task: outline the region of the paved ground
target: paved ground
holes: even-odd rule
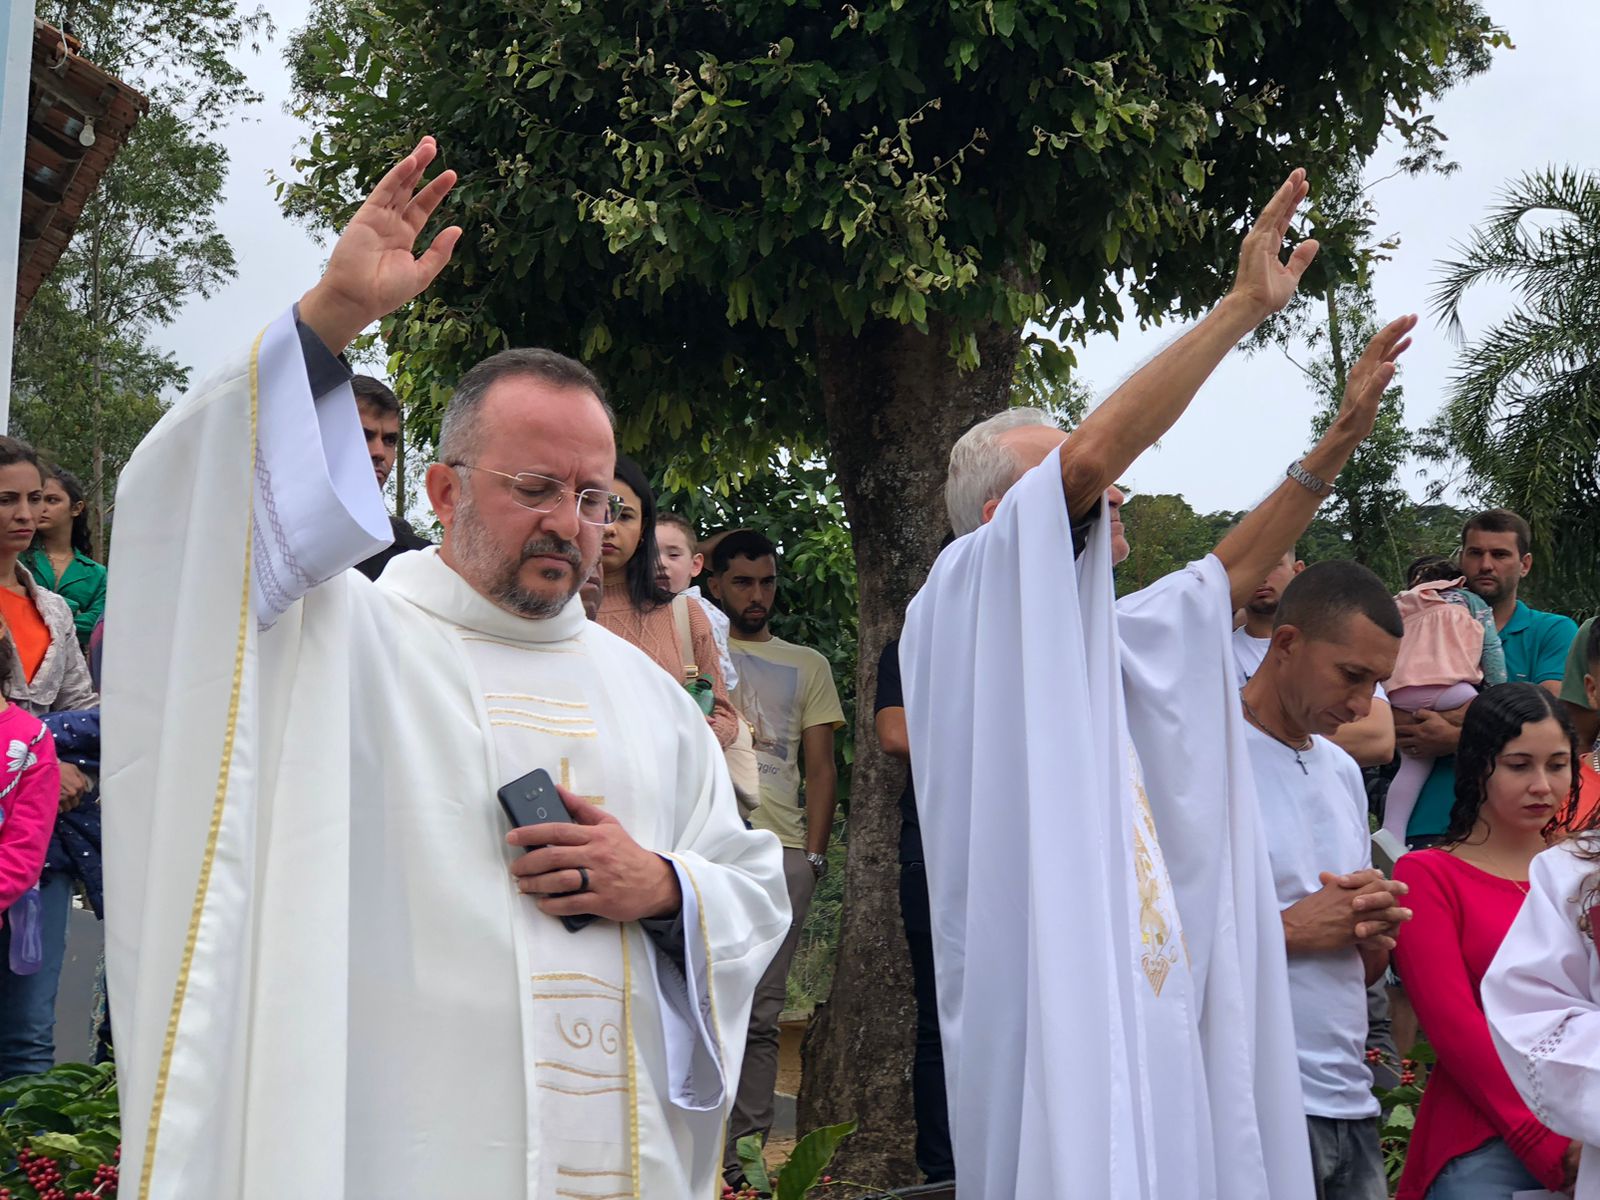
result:
[[[92,1013],[96,972],[103,947],[103,926],[87,908],[75,908],[71,911],[68,928],[67,949],[57,996],[55,1041],[57,1062],[88,1061],[92,1052]]]

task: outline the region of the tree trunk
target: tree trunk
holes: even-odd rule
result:
[[[842,1145],[834,1174],[877,1185],[906,1186],[920,1181],[913,1159],[914,1124],[910,1088],[914,1027],[913,993],[898,899],[899,798],[906,770],[880,751],[872,722],[876,667],[882,647],[901,627],[906,606],[924,579],[948,527],[943,491],[949,447],[972,423],[1008,405],[1019,331],[992,326],[979,335],[982,366],[963,373],[949,356],[949,330],[934,320],[927,335],[897,323],[879,320],[856,337],[820,337],[817,353],[831,453],[851,527],[860,591],[856,753],[851,786],[842,921],[831,995],[817,1010],[804,1043],[799,1131],[853,1119],[860,1129]]]
[[[408,507],[406,467],[406,434],[405,423],[402,418],[398,433],[395,464],[393,469],[396,485],[395,515],[401,520],[408,522],[407,511]]]
[[[94,339],[94,353],[91,366],[92,444],[90,523],[92,544],[95,560],[102,563],[107,561],[105,532],[106,502],[103,423],[104,379],[102,351],[105,335],[105,318],[102,308],[101,267],[101,224],[97,219],[93,228],[91,243],[91,299],[89,316]]]
[[[1329,320],[1328,324],[1329,336],[1330,354],[1335,377],[1335,400],[1342,400],[1347,374],[1343,344],[1343,332],[1340,325],[1340,314],[1336,297],[1336,283],[1329,281],[1325,294]]]

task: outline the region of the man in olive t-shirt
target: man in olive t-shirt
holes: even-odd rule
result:
[[[1586,658],[1588,645],[1595,620],[1592,616],[1581,625],[1572,643],[1566,662],[1560,694],[1560,698],[1567,706],[1582,747],[1587,751],[1595,742],[1600,730],[1600,715],[1591,704],[1584,682],[1588,669]]]
[[[760,775],[760,803],[751,819],[754,826],[771,830],[780,838],[792,911],[790,932],[756,988],[738,1091],[729,1120],[724,1177],[737,1188],[742,1185],[735,1144],[744,1136],[767,1133],[773,1121],[778,1058],[778,1020],[784,1006],[786,982],[815,887],[826,872],[837,785],[833,735],[845,722],[829,663],[818,651],[774,637],[768,625],[777,587],[776,549],[766,537],[751,530],[738,530],[723,537],[714,549],[709,587],[730,620],[729,648],[740,680],[730,699],[753,728]]]

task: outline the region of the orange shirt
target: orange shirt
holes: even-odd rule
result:
[[[51,641],[49,628],[31,600],[26,595],[19,595],[0,587],[0,613],[3,617],[22,664],[27,681],[31,682],[45,656]]]
[[[1584,752],[1581,761],[1579,800],[1572,828],[1583,829],[1600,805],[1600,775],[1593,767],[1593,752]]]

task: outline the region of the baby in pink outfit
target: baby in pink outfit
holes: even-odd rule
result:
[[[1410,588],[1396,597],[1404,625],[1404,634],[1393,673],[1385,685],[1391,706],[1408,712],[1450,710],[1473,702],[1481,685],[1489,686],[1506,681],[1503,649],[1489,604],[1466,588],[1457,563],[1439,555],[1414,563],[1409,578]],[[1383,827],[1403,843],[1416,801],[1435,763],[1432,757],[1412,756],[1404,758],[1388,790]]]

